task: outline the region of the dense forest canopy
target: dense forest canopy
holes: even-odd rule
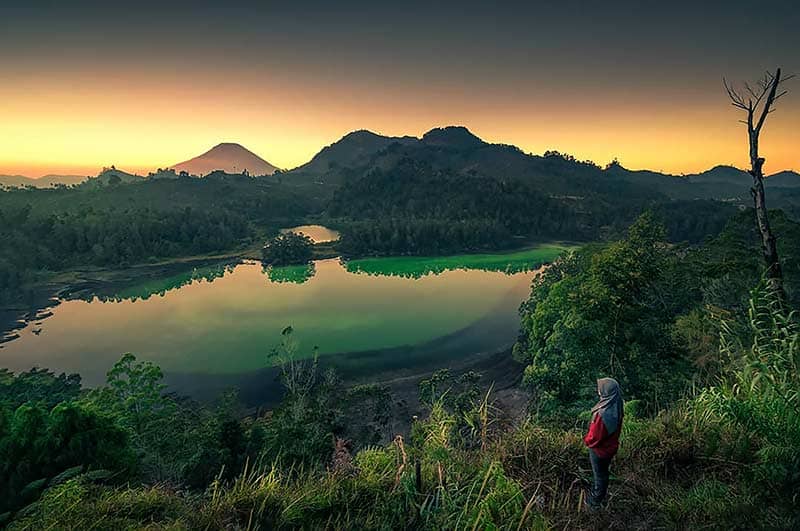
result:
[[[288,173],[284,178],[325,183],[335,191],[326,211],[342,229],[345,252],[381,254],[422,254],[474,248],[503,248],[527,239],[600,240],[616,237],[643,211],[651,208],[666,227],[670,241],[699,242],[718,233],[737,209],[749,204],[748,175],[733,168],[718,167],[697,176],[676,177],[650,172],[631,172],[614,163],[604,170],[594,163],[579,161],[567,154],[550,151],[543,156],[529,155],[512,146],[485,143],[464,128],[450,127],[431,131],[421,139],[381,137],[367,132],[355,132],[324,150],[310,164]],[[771,192],[781,199],[775,203],[791,212],[795,182],[790,176],[778,175]],[[447,222],[476,223],[472,239],[459,234],[458,223],[450,236],[441,226]]]
[[[221,253],[251,243],[257,234],[273,232],[319,209],[316,198],[299,188],[287,188],[246,176],[214,174],[204,179],[188,178],[147,180],[133,184],[112,184],[101,186],[90,183],[72,188],[14,190],[0,193],[0,290],[8,299],[20,287],[34,279],[39,271],[59,271],[72,267],[89,265],[115,267],[173,257]]]

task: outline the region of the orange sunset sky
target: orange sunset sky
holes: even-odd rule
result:
[[[737,16],[736,2],[709,2],[709,6],[621,2],[613,7],[528,5],[505,7],[463,3],[464,9],[383,7],[372,3],[302,4],[305,11],[268,2],[243,4],[223,14],[200,2],[169,9],[145,2],[128,8],[81,3],[0,6],[0,174],[94,174],[107,165],[142,173],[196,156],[219,142],[239,142],[280,168],[291,168],[306,162],[319,150],[352,130],[367,129],[386,135],[420,135],[434,126],[465,125],[486,141],[513,144],[532,154],[554,149],[603,164],[616,157],[627,167],[690,174],[718,164],[746,165],[745,132],[721,85],[723,75],[735,80],[755,79],[766,69],[800,70],[799,18],[788,2],[780,2],[763,18]],[[789,82],[789,93],[770,117],[761,139],[768,172],[800,168],[800,84]],[[772,28],[755,46],[742,42],[741,31]]]

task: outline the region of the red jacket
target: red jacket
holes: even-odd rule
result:
[[[619,436],[622,425],[622,419],[620,419],[620,423],[615,432],[611,434],[608,433],[600,415],[596,413],[589,427],[589,431],[584,438],[584,443],[596,453],[598,457],[605,459],[610,459],[616,454],[619,446]]]

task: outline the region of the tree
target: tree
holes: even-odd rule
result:
[[[756,219],[762,242],[762,250],[767,268],[767,277],[770,287],[775,290],[781,300],[785,300],[782,271],[777,250],[776,239],[770,227],[765,200],[763,167],[765,160],[759,153],[759,137],[768,114],[774,111],[773,106],[777,100],[786,94],[786,90],[779,91],[781,84],[795,76],[781,76],[781,69],[777,68],[774,74],[768,71],[758,82],[755,87],[745,83],[742,91],[726,80],[723,81],[732,105],[746,113],[746,120],[739,120],[747,126],[749,144],[750,172],[753,179],[752,193],[756,212]]]
[[[289,232],[277,236],[265,244],[262,250],[262,258],[264,262],[273,266],[281,266],[306,264],[312,259],[312,251],[313,241],[306,235]]]
[[[587,246],[562,258],[534,281],[530,298],[522,307],[521,335],[514,349],[514,356],[526,365],[524,381],[532,388],[540,413],[561,413],[565,407],[590,403],[594,396],[594,378],[609,374],[619,380],[628,397],[640,398],[653,406],[676,395],[685,372],[681,353],[671,339],[670,330],[675,317],[686,307],[685,284],[670,255],[663,228],[650,213],[644,213],[629,229],[627,239],[601,246]]]
[[[165,394],[165,386],[162,382],[163,375],[161,369],[150,362],[137,361],[133,354],[127,353],[122,356],[107,374],[107,385],[93,389],[85,396],[81,403],[91,411],[112,417],[117,425],[129,433],[131,444],[139,456],[141,472],[145,477],[157,480],[176,480],[180,475],[180,469],[187,455],[194,453],[192,444],[198,437],[186,429],[183,423],[188,421],[186,411],[179,409],[179,404],[171,397]]]
[[[311,359],[303,359],[299,352],[299,344],[293,337],[293,328],[289,326],[282,331],[282,343],[270,355],[271,360],[280,367],[281,381],[285,390],[284,400],[273,412],[266,434],[267,456],[274,458],[279,457],[288,464],[303,464],[310,465],[320,462],[332,453],[334,434],[340,422],[341,414],[339,407],[341,401],[337,395],[338,383],[332,370],[320,373],[316,346]]]

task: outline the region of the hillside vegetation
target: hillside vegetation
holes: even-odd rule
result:
[[[42,370],[0,377],[0,480],[3,517],[10,528],[229,529],[317,528],[362,529],[738,528],[791,529],[800,525],[795,499],[800,483],[800,371],[800,326],[796,313],[778,307],[776,296],[763,287],[752,231],[752,211],[735,217],[720,236],[699,249],[668,244],[663,228],[647,213],[621,239],[568,252],[534,283],[530,299],[522,308],[522,328],[515,355],[525,366],[524,384],[531,392],[531,410],[513,417],[477,373],[438,372],[419,384],[420,413],[399,435],[389,389],[374,384],[347,388],[314,357],[306,358],[287,327],[272,359],[281,365],[285,399],[275,410],[263,415],[243,415],[233,394],[210,408],[164,393],[159,368],[126,354],[109,373],[106,387],[82,390],[78,376],[57,376]],[[590,470],[582,438],[595,377],[609,374],[622,382],[627,400],[620,452],[613,463],[610,506],[591,513],[582,504]],[[787,287],[796,304],[798,224],[776,215],[786,265]]]
[[[150,179],[134,184],[110,183],[111,173],[76,188],[14,190],[0,194],[0,293],[6,300],[19,296],[26,286],[52,272],[79,266],[116,267],[174,257],[219,253],[251,245],[259,234],[272,233],[318,209],[315,199],[297,189],[289,189],[261,180],[239,175],[213,175],[203,179],[184,177],[173,179]]]
[[[796,505],[800,482],[800,327],[797,314],[800,272],[800,226],[794,219],[798,197],[792,174],[779,175],[778,210],[770,213],[786,278],[787,304],[764,286],[753,212],[738,194],[737,171],[724,168],[682,178],[594,165],[553,151],[537,158],[510,146],[486,144],[463,128],[445,128],[414,138],[389,139],[360,131],[327,148],[303,168],[262,178],[216,172],[200,179],[168,172],[144,179],[111,169],[80,186],[0,192],[0,294],[6,301],[25,297],[25,290],[55,272],[77,267],[118,268],[137,263],[255,247],[287,225],[323,221],[343,232],[337,245],[353,271],[373,272],[369,255],[400,256],[391,267],[400,274],[415,276],[449,267],[442,254],[480,252],[481,267],[492,268],[489,251],[545,240],[595,242],[566,250],[533,284],[530,298],[522,305],[520,332],[512,353],[519,364],[528,407],[524,412],[499,398],[479,373],[440,371],[419,383],[420,411],[403,411],[387,387],[373,384],[348,388],[311,352],[299,351],[290,327],[284,330],[281,347],[264,360],[282,367],[283,401],[271,412],[244,412],[232,392],[207,406],[165,392],[160,368],[126,353],[108,374],[105,387],[83,389],[78,375],[55,375],[41,368],[17,375],[0,371],[0,521],[13,529],[67,528],[174,529],[317,529],[737,528],[792,529],[800,526]],[[609,375],[621,381],[627,402],[620,454],[614,459],[610,506],[594,513],[583,509],[584,487],[591,473],[581,440],[597,377]],[[300,282],[313,274],[308,243],[280,237],[264,250],[271,279]],[[543,257],[520,253],[518,267],[537,266]],[[403,254],[428,257],[404,270]],[[562,249],[540,247],[550,260]],[[154,291],[187,281],[176,277]]]

